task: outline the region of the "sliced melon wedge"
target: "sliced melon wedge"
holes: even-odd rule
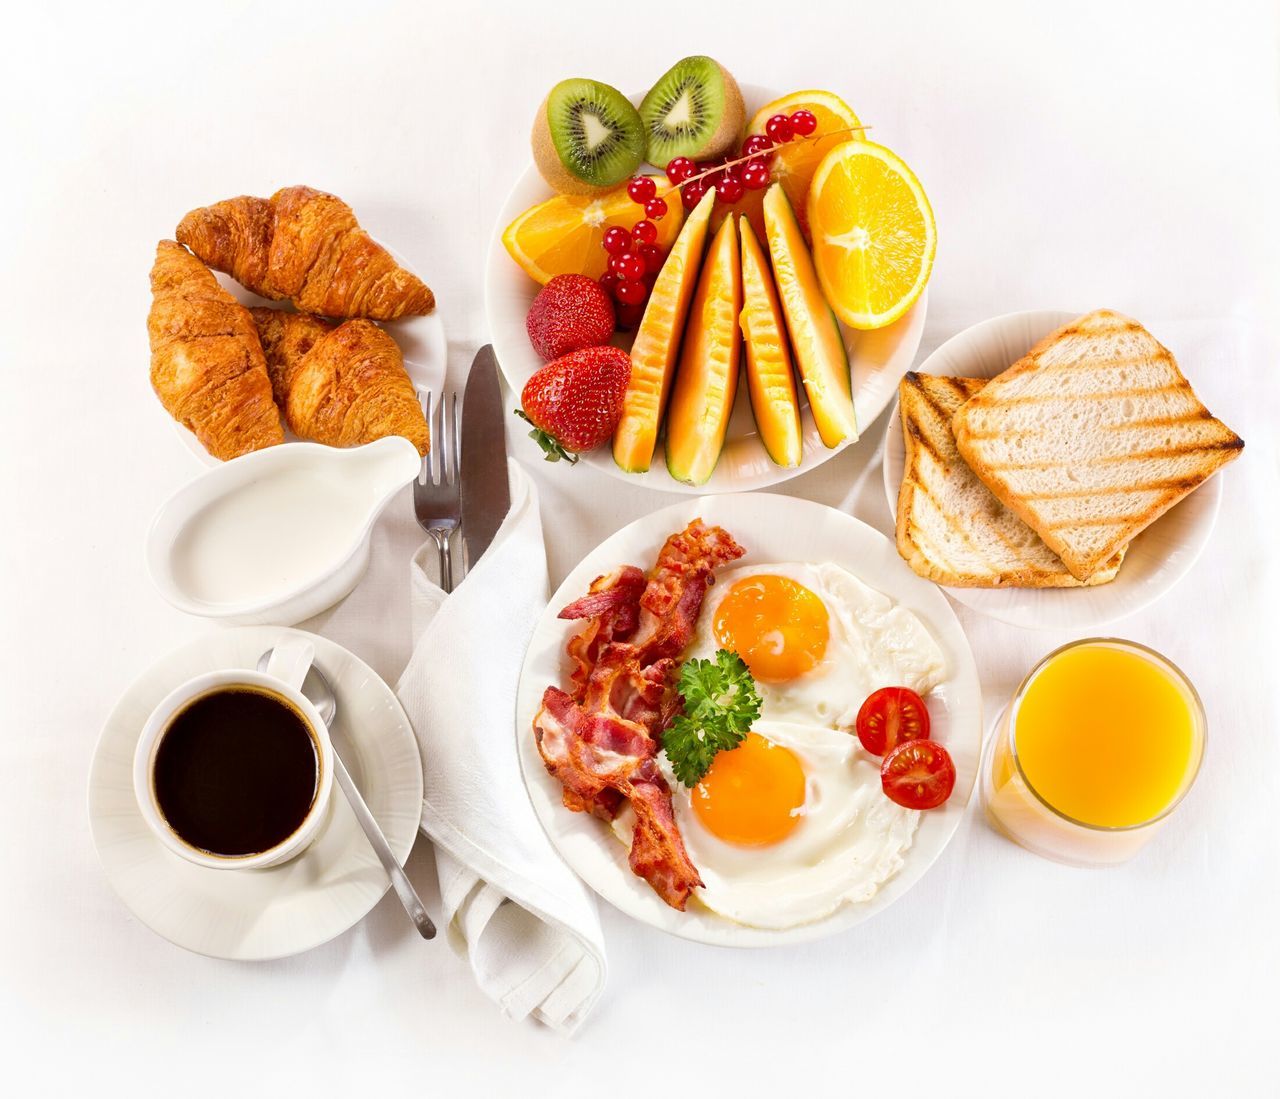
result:
[[[673,477],[687,484],[703,484],[711,477],[722,450],[737,391],[741,342],[738,325],[743,303],[742,271],[735,220],[732,216],[724,221],[707,253],[687,321],[685,337],[667,419],[665,447],[667,467]]]
[[[753,414],[764,446],[772,461],[785,468],[800,465],[803,449],[799,407],[791,357],[782,310],[769,261],[759,243],[748,217],[739,217],[743,294],[743,308],[739,319],[745,345],[746,379]]]
[[[796,363],[823,443],[831,449],[858,436],[852,397],[850,366],[840,326],[822,291],[811,255],[787,196],[778,183],[768,188],[764,202],[764,219],[774,274]]]
[[[618,466],[628,472],[645,472],[650,467],[691,302],[701,266],[709,219],[715,202],[715,189],[711,189],[688,217],[657,278],[631,350],[632,374],[623,402],[623,410],[613,439],[613,456]]]

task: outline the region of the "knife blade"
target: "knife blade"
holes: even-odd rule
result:
[[[484,345],[476,355],[465,384],[461,420],[461,523],[469,567],[473,566],[490,545],[510,507],[510,499],[505,432],[505,414],[495,353],[492,345]]]

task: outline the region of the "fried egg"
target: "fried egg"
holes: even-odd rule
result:
[[[901,867],[918,823],[919,813],[893,804],[880,789],[879,760],[864,752],[854,735],[826,728],[761,720],[736,749],[719,753],[701,782],[691,790],[679,784],[664,753],[658,755],[659,766],[671,788],[675,819],[687,849],[705,884],[694,896],[702,905],[726,918],[756,928],[783,929],[821,920],[843,905],[867,900]],[[634,819],[629,809],[613,823],[618,837],[629,844]]]
[[[883,686],[907,686],[922,696],[945,677],[945,660],[939,647],[916,616],[835,564],[780,563],[730,569],[719,573],[704,602],[695,637],[686,657],[711,658],[718,649],[731,649],[740,655],[754,675],[763,703],[762,718],[845,730],[852,728],[860,705],[871,692]]]

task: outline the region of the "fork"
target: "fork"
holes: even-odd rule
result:
[[[446,593],[453,590],[451,538],[459,526],[461,513],[460,438],[457,392],[435,399],[429,390],[422,397],[424,414],[428,424],[430,441],[428,454],[424,457],[420,474],[414,483],[414,506],[417,522],[434,539],[439,557],[440,585]]]

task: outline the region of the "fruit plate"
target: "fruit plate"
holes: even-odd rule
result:
[[[440,391],[445,377],[447,348],[445,332],[438,305],[430,314],[387,322],[378,322],[396,341],[402,351],[405,370],[419,393],[429,390]],[[262,298],[247,290],[228,275],[215,272],[218,282],[246,307],[262,306],[293,312],[289,303]],[[188,450],[206,466],[219,465],[219,460],[208,453],[191,431],[171,419],[175,430]],[[398,264],[412,271],[419,270],[408,259],[387,245],[383,245]],[[296,436],[286,428],[284,441],[296,441]],[[162,407],[155,402],[157,408],[167,417]]]
[[[1222,490],[1220,478],[1214,476],[1143,531],[1132,542],[1115,580],[1095,587],[1064,589],[975,588],[949,587],[944,590],[954,601],[1004,623],[1029,629],[1091,630],[1142,610],[1166,593],[1188,572],[1208,542],[1218,514]],[[1004,371],[1046,335],[1081,313],[1048,310],[1012,313],[989,319],[957,334],[937,348],[918,368],[921,374],[991,378]],[[896,518],[899,489],[905,466],[905,451],[899,407],[895,404],[889,424],[883,462],[884,489],[892,515]]]
[[[892,904],[918,882],[945,848],[963,816],[976,784],[983,730],[980,688],[974,658],[954,612],[936,586],[910,573],[887,538],[854,517],[815,502],[773,494],[744,494],[688,499],[659,510],[618,531],[589,554],[564,580],[536,626],[519,680],[515,732],[525,785],[537,814],[552,843],[575,872],[603,898],[637,920],[691,941],[738,947],[776,946],[814,940],[851,928]],[[928,695],[933,737],[949,749],[958,771],[954,793],[942,808],[924,812],[903,866],[865,903],[847,904],[825,919],[784,930],[766,930],[740,925],[691,903],[685,913],[669,908],[627,865],[627,849],[601,820],[563,807],[560,784],[546,772],[530,729],[546,686],[567,682],[570,664],[563,647],[577,626],[556,618],[559,609],[585,592],[592,580],[624,563],[651,566],[664,539],[697,517],[726,528],[748,551],[737,565],[790,561],[836,563],[919,617],[943,651],[947,670],[943,682]]]
[[[751,413],[745,385],[740,385],[722,454],[709,482],[695,486],[679,482],[667,473],[661,439],[648,472],[627,474],[616,465],[607,445],[583,456],[582,460],[617,477],[664,491],[704,494],[747,491],[775,485],[820,466],[841,450],[824,447],[801,390],[803,453],[801,464],[790,469],[773,464],[765,451]],[[525,328],[525,315],[539,288],[509,256],[501,240],[504,229],[524,210],[554,195],[531,162],[516,182],[498,216],[490,244],[485,280],[485,298],[491,336],[503,376],[517,398],[531,375],[543,364],[531,346]],[[928,289],[902,319],[882,329],[862,332],[842,328],[851,365],[855,411],[859,430],[864,431],[887,408],[896,394],[897,383],[914,361],[925,324]],[[778,95],[766,89],[742,85],[748,116]]]

